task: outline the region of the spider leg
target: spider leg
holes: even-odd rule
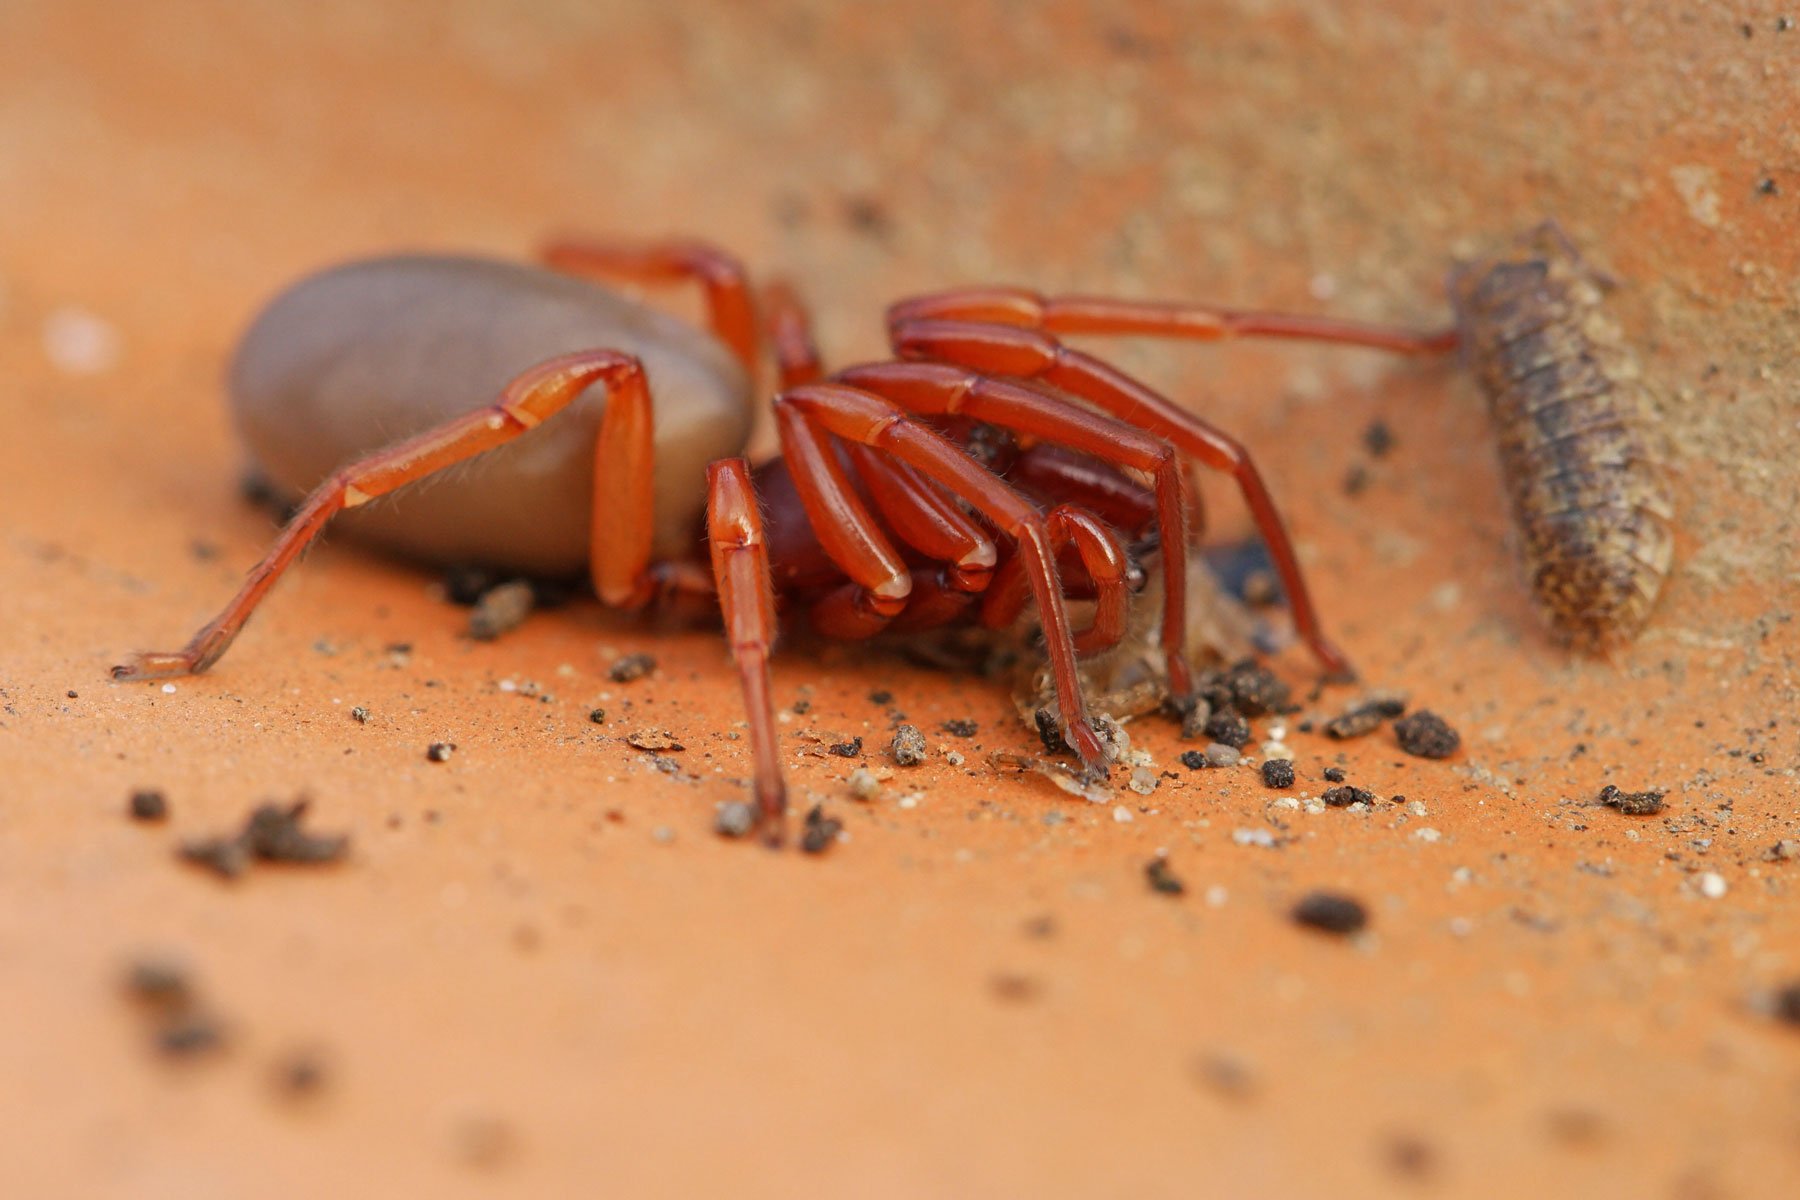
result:
[[[764,838],[772,846],[781,844],[787,793],[780,763],[768,662],[777,631],[767,545],[747,461],[736,458],[716,461],[708,467],[708,535],[713,573],[731,652],[741,679],[755,765],[754,794]]]
[[[1064,504],[1053,507],[1045,518],[1054,552],[1073,545],[1096,588],[1096,608],[1089,627],[1074,633],[1074,646],[1078,654],[1088,654],[1116,646],[1125,633],[1128,615],[1130,562],[1109,528],[1097,516],[1076,505]],[[1001,566],[983,599],[981,623],[991,629],[1012,626],[1022,612],[1028,595],[1023,559],[1015,554]]]
[[[764,287],[761,298],[768,336],[775,350],[779,387],[783,389],[816,381],[823,373],[820,354],[813,337],[810,318],[805,306],[792,286],[786,280],[776,280]]]
[[[757,311],[747,272],[738,258],[708,243],[692,239],[645,241],[556,238],[543,245],[539,258],[554,270],[600,280],[625,280],[640,283],[698,281],[705,292],[711,331],[730,348],[752,379],[756,378],[761,346]]]
[[[979,287],[950,290],[902,300],[887,309],[888,330],[919,320],[945,320],[1009,326],[1057,335],[1142,335],[1209,341],[1248,337],[1318,341],[1380,349],[1404,355],[1433,355],[1454,351],[1460,343],[1457,328],[1426,331],[1305,314],[1236,309],[1196,303],[1146,302],[1103,297],[1045,296],[1024,289],[1004,287]]]
[[[935,415],[958,414],[1096,455],[1106,461],[1152,474],[1154,481],[1157,516],[1164,533],[1164,613],[1162,641],[1173,695],[1184,697],[1191,689],[1191,675],[1185,659],[1188,528],[1182,475],[1175,449],[1169,442],[1104,413],[1090,411],[1023,381],[978,374],[981,366],[965,367],[943,362],[889,362],[855,366],[834,374],[834,380],[883,396],[911,412]],[[1104,566],[1096,581],[1104,590],[1111,585],[1123,599],[1123,574]],[[1075,541],[1086,557],[1093,545],[1084,534]],[[1073,537],[1080,524],[1067,525]]]
[[[1161,439],[1210,468],[1228,473],[1234,477],[1278,569],[1297,631],[1331,676],[1353,676],[1349,660],[1325,635],[1283,521],[1249,452],[1235,439],[1137,380],[1091,355],[1066,347],[1049,333],[1013,326],[957,321],[921,320],[901,322],[891,330],[896,352],[904,358],[950,363],[967,369],[1026,379],[1061,390]],[[1164,552],[1173,548],[1175,539],[1163,536]]]
[[[203,672],[223,654],[276,581],[318,535],[337,512],[357,506],[526,433],[574,401],[592,383],[603,380],[615,399],[646,391],[642,368],[634,356],[614,351],[599,350],[559,356],[517,375],[494,404],[454,419],[341,468],[322,482],[303,502],[231,602],[180,651],[139,653],[111,670],[115,679],[146,679]]]
[[[839,383],[819,383],[793,388],[776,397],[775,408],[785,447],[814,447],[820,452],[798,463],[791,448],[787,457],[798,485],[811,476],[843,475],[823,435],[866,444],[914,468],[971,505],[1015,541],[1037,603],[1069,741],[1090,769],[1104,770],[1108,751],[1089,723],[1076,669],[1074,646],[1045,518],[1030,502],[969,458],[961,448],[881,396]],[[827,548],[853,542],[856,531],[845,525],[819,524],[813,526]],[[895,556],[896,576],[885,586],[902,602],[885,618],[890,620],[910,593],[911,581]],[[833,553],[833,557],[856,580],[855,565]]]

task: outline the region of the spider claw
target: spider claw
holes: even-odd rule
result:
[[[113,666],[110,670],[111,679],[121,681],[141,681],[190,674],[193,669],[184,654],[164,652],[145,652],[132,655],[126,662]]]

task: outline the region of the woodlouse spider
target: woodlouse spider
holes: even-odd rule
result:
[[[635,610],[677,593],[715,594],[744,691],[755,763],[754,796],[767,840],[780,841],[785,799],[768,668],[779,606],[806,610],[821,633],[846,640],[965,621],[1002,628],[1036,603],[1065,738],[1091,771],[1105,772],[1108,751],[1088,720],[1076,660],[1121,638],[1133,567],[1123,547],[1154,534],[1163,560],[1161,639],[1172,693],[1187,695],[1185,559],[1195,540],[1184,481],[1187,459],[1233,475],[1273,556],[1298,633],[1327,672],[1347,673],[1348,659],[1326,638],[1277,508],[1247,451],[1229,436],[1102,360],[1062,344],[1062,335],[1146,335],[1208,340],[1247,336],[1308,339],[1424,355],[1453,348],[1455,333],[1422,333],[1317,317],[971,288],[903,300],[886,313],[894,359],[823,374],[802,308],[784,286],[755,291],[737,260],[701,242],[551,244],[544,255],[551,270],[469,258],[395,257],[342,265],[302,281],[276,299],[244,337],[230,375],[235,414],[259,468],[277,487],[306,497],[235,598],[179,652],[138,654],[112,672],[120,680],[200,673],[219,659],[278,577],[338,513],[354,535],[417,558],[550,576],[587,570],[603,604]],[[604,288],[599,280],[699,282],[708,300],[711,336]],[[752,468],[743,456],[764,344],[773,345],[780,387],[773,404],[782,455]],[[1089,627],[1073,630],[1064,597],[1096,600]],[[442,470],[401,504],[361,506]]]

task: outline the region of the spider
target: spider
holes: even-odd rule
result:
[[[1190,463],[1228,473],[1236,482],[1278,571],[1297,633],[1328,674],[1349,674],[1348,658],[1326,637],[1284,525],[1260,472],[1241,443],[1100,358],[1062,343],[1065,335],[1147,335],[1207,341],[1249,336],[1314,340],[1424,356],[1454,349],[1456,331],[1424,332],[1304,315],[1036,293],[1006,286],[963,288],[902,300],[885,313],[894,358],[825,373],[796,294],[782,283],[756,289],[738,259],[701,241],[555,241],[538,267],[467,257],[395,256],[350,263],[311,276],[279,295],[255,322],[236,351],[229,391],[257,468],[280,489],[304,498],[235,598],[180,651],[139,653],[112,671],[122,681],[201,673],[220,658],[279,576],[338,514],[356,537],[417,558],[549,575],[585,570],[604,605],[634,611],[690,594],[716,597],[745,698],[755,766],[753,794],[766,841],[780,843],[786,802],[768,668],[781,608],[805,611],[820,634],[846,640],[962,622],[1005,628],[1035,603],[1064,739],[1091,772],[1105,774],[1109,750],[1089,719],[1076,658],[1119,641],[1137,571],[1126,547],[1151,537],[1162,555],[1160,640],[1173,697],[1188,696],[1186,560],[1196,541]],[[709,333],[676,320],[604,285],[697,281],[706,297]],[[782,454],[753,467],[744,456],[764,348],[773,347],[779,388],[772,405]],[[459,463],[397,506],[364,504]],[[1087,627],[1074,629],[1064,601],[1079,596],[1095,601]]]

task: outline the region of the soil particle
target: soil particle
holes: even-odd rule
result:
[[[1385,721],[1399,716],[1405,711],[1405,701],[1392,697],[1374,697],[1364,699],[1326,723],[1323,730],[1330,738],[1342,740],[1364,736],[1375,731]]]
[[[625,739],[629,745],[640,750],[653,751],[684,751],[686,748],[672,732],[664,729],[645,727],[633,731],[627,734]]]
[[[249,854],[240,837],[193,839],[182,844],[179,853],[184,860],[206,868],[225,879],[235,879],[245,871],[249,864]]]
[[[1208,768],[1210,764],[1205,753],[1197,750],[1190,750],[1182,753],[1180,757],[1181,764],[1190,770],[1200,770]]]
[[[443,763],[448,761],[456,748],[454,743],[438,742],[429,745],[426,752],[427,760],[434,763]]]
[[[959,738],[972,738],[978,732],[978,726],[975,721],[968,719],[954,719],[943,722],[940,728],[943,732]]]
[[[356,722],[360,724],[365,724],[369,721],[371,714],[371,710],[365,706],[358,706],[352,708],[350,714],[351,718]]]
[[[1342,767],[1326,767],[1322,772],[1324,780],[1334,783],[1343,783],[1346,779],[1346,774]]]
[[[1267,668],[1248,658],[1235,664],[1223,675],[1222,682],[1229,695],[1229,703],[1245,716],[1258,716],[1283,710],[1290,702],[1290,687]]]
[[[1213,1052],[1197,1057],[1193,1065],[1193,1075],[1200,1084],[1223,1098],[1239,1102],[1251,1099],[1256,1091],[1255,1072],[1245,1060],[1229,1052]]]
[[[895,762],[902,766],[917,766],[925,761],[927,750],[926,740],[921,732],[914,725],[902,724],[896,728],[890,747],[890,752]]]
[[[160,789],[140,789],[132,793],[129,799],[128,812],[132,819],[140,821],[154,822],[165,820],[168,815],[168,806],[166,796]]]
[[[1392,1170],[1401,1175],[1413,1178],[1423,1178],[1433,1173],[1436,1165],[1436,1156],[1429,1144],[1417,1136],[1408,1134],[1397,1134],[1387,1138],[1384,1147],[1384,1156]]]
[[[1384,458],[1395,446],[1395,438],[1389,426],[1383,420],[1375,419],[1364,429],[1362,437],[1364,447],[1372,458]]]
[[[756,827],[757,815],[755,806],[748,802],[734,801],[724,803],[719,806],[715,820],[715,831],[722,836],[733,838],[747,837]]]
[[[156,1047],[167,1056],[181,1058],[194,1056],[222,1048],[224,1042],[223,1029],[216,1019],[203,1012],[194,1011],[184,1013],[160,1024],[154,1035]]]
[[[285,805],[266,803],[257,807],[252,813],[241,836],[252,854],[262,861],[301,864],[320,864],[338,861],[346,854],[349,843],[348,834],[316,835],[300,828],[310,802],[303,797]]]
[[[866,767],[859,767],[850,774],[848,784],[851,795],[858,800],[870,803],[881,795],[881,779]]]
[[[452,603],[461,607],[473,607],[479,604],[485,593],[494,587],[497,581],[493,573],[484,568],[465,565],[448,568],[443,576],[442,583],[446,597]]]
[[[892,703],[894,697],[891,691],[883,689],[872,691],[868,694],[868,699],[876,705],[884,707]]]
[[[317,1051],[309,1047],[290,1051],[275,1063],[271,1081],[278,1096],[286,1100],[302,1100],[319,1094],[327,1084],[329,1076],[324,1057]]]
[[[634,653],[615,660],[608,669],[608,676],[611,681],[618,683],[631,682],[640,679],[654,671],[657,665],[656,657],[647,653]]]
[[[135,1000],[154,1009],[163,1010],[185,1007],[192,1003],[195,995],[191,971],[184,961],[165,955],[137,957],[128,967],[125,979],[126,992]]]
[[[1248,721],[1233,708],[1223,708],[1214,712],[1204,725],[1204,732],[1214,741],[1240,750],[1251,741],[1251,731]]]
[[[1375,798],[1372,792],[1350,785],[1328,788],[1319,798],[1329,807],[1348,807],[1357,803],[1372,804]]]
[[[828,748],[827,753],[833,756],[848,758],[855,758],[862,754],[863,742],[862,737],[857,737],[848,742],[831,744]]]
[[[1207,746],[1204,753],[1207,762],[1211,767],[1220,768],[1235,766],[1242,760],[1240,750],[1222,742],[1213,742]]]
[[[1664,792],[1657,790],[1627,793],[1613,785],[1609,784],[1602,789],[1597,798],[1599,803],[1626,815],[1643,816],[1653,815],[1664,810]]]
[[[1367,925],[1368,915],[1365,906],[1356,899],[1342,894],[1324,891],[1313,891],[1302,897],[1292,910],[1292,917],[1298,924],[1325,932],[1343,935],[1359,932]]]
[[[1272,789],[1287,789],[1294,786],[1296,777],[1292,760],[1271,758],[1264,761],[1261,766],[1261,774],[1264,785]]]
[[[990,989],[997,999],[1010,1003],[1026,1003],[1036,1000],[1042,993],[1042,984],[1036,979],[1026,975],[1009,972],[999,972],[990,977]]]
[[[231,836],[189,840],[180,847],[180,856],[187,861],[203,866],[231,880],[242,874],[252,860],[310,865],[333,863],[342,859],[348,851],[349,835],[315,835],[300,828],[310,801],[302,798],[287,804],[264,803],[253,810],[240,833]]]
[[[1147,863],[1144,868],[1145,877],[1151,889],[1155,892],[1167,895],[1178,896],[1186,893],[1186,886],[1172,871],[1165,857],[1158,856]]]
[[[1431,759],[1444,759],[1454,754],[1460,748],[1460,736],[1456,730],[1430,710],[1420,710],[1399,720],[1393,728],[1399,743],[1405,752],[1416,757]]]
[[[1212,705],[1204,698],[1196,698],[1192,703],[1181,710],[1180,735],[1183,740],[1196,740],[1206,735],[1208,725],[1213,715]]]
[[[1800,981],[1795,981],[1776,990],[1772,999],[1772,1014],[1777,1020],[1800,1029]]]
[[[190,968],[178,959],[162,955],[142,956],[130,964],[125,977],[125,991],[144,1011],[149,1019],[152,1044],[161,1054],[175,1058],[188,1058],[221,1048],[224,1043],[223,1026],[201,1006]]]
[[[488,589],[482,593],[470,614],[467,632],[474,640],[491,641],[515,629],[524,622],[534,606],[534,592],[530,583],[524,580],[513,580]]]
[[[588,718],[590,722],[597,725],[601,725],[605,724],[607,717],[607,712],[605,708],[597,707],[590,710],[588,714]]]
[[[1037,732],[1045,752],[1053,754],[1060,753],[1064,747],[1063,738],[1055,716],[1048,708],[1037,708],[1033,715]]]
[[[806,814],[801,841],[801,849],[808,854],[821,854],[835,844],[843,828],[841,820],[824,815],[821,805],[815,805]]]

